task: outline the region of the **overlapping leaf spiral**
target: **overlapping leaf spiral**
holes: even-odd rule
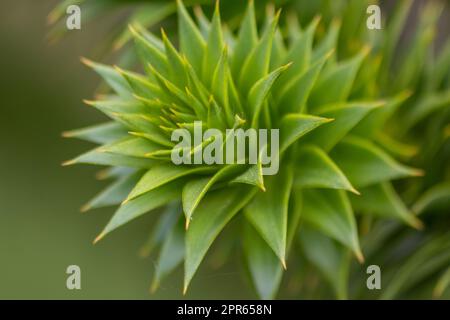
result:
[[[390,180],[420,175],[420,171],[400,164],[380,147],[371,126],[378,132],[387,118],[408,96],[406,92],[382,98],[363,90],[355,79],[372,66],[367,58],[370,48],[364,47],[343,61],[335,54],[339,24],[332,24],[327,36],[315,43],[318,18],[304,28],[290,23],[287,39],[278,26],[280,14],[269,10],[265,24],[258,29],[252,1],[236,35],[222,25],[218,5],[210,22],[206,18],[197,26],[182,3],[178,1],[178,47],[162,32],[161,39],[136,25],[130,27],[144,74],[115,68],[85,60],[87,64],[100,74],[115,92],[101,100],[86,102],[112,118],[111,122],[65,133],[102,145],[72,160],[67,163],[88,163],[112,166],[108,174],[118,178],[111,186],[92,200],[84,209],[121,204],[97,240],[131,220],[156,208],[167,207],[150,241],[150,247],[160,242],[162,246],[153,287],[157,287],[160,280],[184,260],[185,290],[212,243],[233,218],[241,219],[244,226],[239,232],[246,261],[255,287],[260,297],[269,298],[275,296],[291,247],[300,242],[306,257],[314,261],[317,248],[337,248],[336,262],[343,270],[337,282],[330,279],[338,297],[346,297],[347,291],[344,279],[348,273],[349,250],[362,262],[355,210],[402,221],[416,228],[422,227],[420,221],[411,214],[391,186]],[[280,132],[281,160],[279,173],[273,177],[261,176],[261,165],[176,165],[171,162],[170,155],[174,144],[169,137],[176,128],[192,129],[196,120],[201,120],[207,128],[278,128]]]

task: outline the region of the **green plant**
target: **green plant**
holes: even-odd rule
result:
[[[350,271],[351,251],[362,262],[357,225],[368,220],[370,216],[399,220],[416,228],[421,228],[421,222],[409,212],[391,185],[391,180],[420,175],[420,171],[400,164],[379,147],[379,135],[389,117],[411,95],[406,91],[399,91],[385,98],[370,80],[363,82],[379,72],[368,47],[352,48],[349,59],[341,60],[336,53],[339,25],[331,22],[327,32],[315,39],[318,20],[314,20],[304,29],[294,22],[286,24],[288,31],[282,32],[278,26],[279,15],[269,10],[267,19],[259,33],[251,1],[237,37],[222,25],[217,6],[211,23],[203,18],[198,29],[180,1],[178,5],[179,51],[162,33],[162,41],[138,26],[132,27],[131,31],[146,75],[140,74],[91,62],[84,61],[100,74],[115,92],[104,100],[88,102],[111,118],[112,122],[64,134],[103,145],[67,163],[89,163],[112,166],[108,174],[118,178],[114,184],[90,202],[86,208],[122,204],[98,239],[129,221],[153,209],[167,206],[149,242],[149,247],[161,244],[158,267],[155,273],[153,288],[184,259],[185,273],[185,290],[212,243],[233,217],[240,225],[232,227],[232,238],[239,236],[250,277],[260,298],[273,298],[280,284],[282,268],[289,253],[299,247],[300,252],[289,256],[293,261],[306,259],[318,266],[329,282],[337,297],[347,298],[347,284]],[[261,176],[261,163],[253,166],[237,165],[208,166],[204,165],[176,166],[169,161],[173,144],[170,140],[170,132],[180,127],[191,129],[195,120],[201,120],[210,128],[281,128],[281,161],[279,174],[269,177]],[[233,242],[227,237],[222,241],[225,248]],[[189,228],[184,232],[182,212]],[[354,209],[363,214],[358,220],[354,215]]]
[[[48,23],[52,25],[52,29],[49,36],[55,40],[67,32],[64,19],[66,12],[66,8],[70,5],[77,5],[81,8],[83,16],[83,24],[88,24],[101,17],[117,15],[126,15],[126,24],[138,24],[146,28],[152,28],[164,25],[166,30],[172,30],[175,25],[174,17],[176,13],[176,0],[67,0],[63,1],[48,14]],[[221,16],[227,18],[227,22],[234,26],[238,25],[239,17],[246,6],[245,1],[235,0],[226,0],[227,5],[222,8]],[[111,42],[114,49],[122,48],[131,38],[131,34],[125,25],[119,24],[117,28],[111,27],[111,37],[107,40]],[[203,6],[208,9],[213,8],[214,1],[208,0],[186,0],[184,5],[189,6],[205,5]],[[259,9],[264,7],[268,0],[259,0],[258,5]],[[279,5],[286,0],[275,0],[275,4]]]
[[[399,1],[388,25],[387,36],[377,40],[382,59],[379,74],[380,91],[389,94],[401,90],[411,90],[412,94],[395,112],[388,123],[387,129],[398,141],[390,141],[380,134],[379,139],[384,147],[413,165],[424,169],[425,178],[406,181],[396,186],[414,213],[421,216],[427,226],[423,233],[415,233],[398,226],[391,226],[381,223],[373,229],[367,240],[378,245],[371,245],[374,257],[371,261],[384,261],[390,285],[381,295],[382,298],[406,297],[445,297],[445,288],[448,284],[448,270],[450,263],[448,241],[449,231],[448,227],[450,203],[449,174],[449,154],[450,140],[446,131],[450,121],[450,89],[449,85],[450,65],[450,42],[447,34],[443,36],[445,41],[442,46],[436,39],[437,26],[444,7],[442,2],[429,2],[423,7],[418,24],[402,48],[399,44],[412,3],[407,1]],[[399,258],[394,258],[396,253],[402,252]]]

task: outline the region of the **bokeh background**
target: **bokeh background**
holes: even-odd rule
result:
[[[68,35],[52,45],[47,38],[49,28],[46,23],[47,13],[57,4],[58,0],[2,0],[0,14],[0,36],[1,40],[0,59],[0,240],[0,299],[144,299],[181,298],[182,270],[163,283],[157,294],[151,295],[148,291],[154,267],[154,257],[143,259],[138,258],[138,250],[145,241],[157,213],[147,215],[118,230],[94,246],[92,242],[114,212],[112,208],[81,214],[79,208],[104,186],[105,182],[94,179],[97,170],[91,166],[62,167],[61,163],[88,149],[88,143],[61,138],[61,131],[90,125],[102,120],[101,115],[82,103],[82,99],[90,99],[101,80],[79,62],[80,56],[95,57],[97,45],[104,39],[113,20],[104,19],[93,25],[83,25],[81,30],[70,31]],[[235,267],[224,268],[217,272],[201,271],[195,278],[187,298],[239,298],[252,296]],[[67,290],[66,285],[66,267],[73,264],[81,266],[81,290]],[[213,286],[215,290],[203,290],[206,286]]]
[[[148,293],[156,257],[138,258],[139,247],[145,242],[158,213],[147,214],[114,232],[94,246],[92,242],[115,211],[112,207],[82,214],[78,209],[105,186],[105,181],[95,180],[97,169],[92,166],[61,167],[61,163],[89,149],[89,143],[61,138],[61,132],[94,124],[102,121],[102,115],[82,103],[82,99],[91,99],[100,82],[99,77],[79,62],[80,55],[104,62],[118,61],[113,57],[103,58],[102,46],[118,16],[102,18],[92,24],[82,24],[82,30],[69,31],[67,35],[52,45],[48,38],[50,29],[46,21],[48,13],[60,1],[56,0],[2,0],[0,12],[0,197],[0,299],[161,299],[165,298],[234,299],[256,297],[243,277],[242,266],[232,261],[219,271],[206,268],[208,258],[197,273],[186,297],[181,296],[182,269],[162,283],[156,295]],[[81,290],[67,290],[66,285],[66,268],[73,264],[81,267]],[[440,27],[440,34],[448,34],[448,18]],[[390,1],[382,1],[388,11]]]

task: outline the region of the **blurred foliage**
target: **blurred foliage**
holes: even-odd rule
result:
[[[383,274],[383,289],[380,293],[380,298],[408,298],[436,296],[448,297],[448,268],[450,264],[449,245],[450,149],[450,43],[448,35],[444,35],[444,41],[436,41],[439,20],[444,9],[444,2],[438,1],[420,2],[415,14],[411,14],[414,2],[405,0],[389,6],[389,15],[383,16],[383,31],[368,30],[365,25],[367,15],[365,10],[371,1],[307,1],[295,0],[278,2],[277,6],[283,6],[283,14],[280,22],[285,40],[296,36],[291,25],[306,26],[317,14],[322,17],[316,33],[315,43],[330,38],[330,27],[340,25],[337,41],[337,59],[344,59],[352,56],[368,45],[373,49],[358,73],[350,98],[364,97],[375,99],[390,97],[400,97],[395,107],[379,112],[368,121],[364,121],[353,130],[373,129],[373,136],[378,146],[414,167],[422,168],[426,176],[395,183],[395,187],[409,208],[425,222],[425,230],[419,233],[394,222],[381,221],[372,217],[374,213],[399,210],[398,205],[391,207],[378,207],[380,197],[386,196],[386,189],[365,191],[373,197],[367,202],[355,200],[358,213],[365,213],[358,219],[364,252],[368,263],[380,264]],[[301,255],[291,263],[299,268],[299,274],[289,275],[296,281],[304,282],[301,288],[292,288],[294,297],[299,295],[310,297],[331,297],[328,290],[314,282],[315,277],[323,278],[338,294],[344,284],[338,282],[333,272],[338,269],[341,254],[335,242],[327,238],[321,239],[315,234],[305,232],[299,241],[301,245],[303,241],[322,243],[321,248],[328,248],[328,253],[317,256],[300,245]],[[170,1],[157,1],[147,4],[147,9],[136,1],[104,1],[94,2],[105,6],[97,10],[103,15],[106,7],[122,8],[124,2],[133,9],[130,17],[122,20],[127,22],[119,26],[111,46],[117,49],[123,46],[130,38],[129,30],[123,31],[128,22],[152,30],[161,25],[176,39],[174,18],[175,4]],[[365,273],[361,274],[361,266],[353,265],[349,277],[351,298],[377,297],[377,293],[369,293],[365,288]],[[244,2],[222,1],[221,6],[224,20],[231,32],[237,28],[242,18]],[[83,15],[97,17],[93,1],[83,1]],[[258,21],[263,21],[267,4],[257,0],[256,6]],[[63,16],[66,2],[51,13],[50,19],[53,23]],[[134,66],[136,60],[128,53],[125,65]],[[200,24],[203,15],[197,8],[195,12]],[[309,264],[320,270],[320,275],[315,275]],[[375,125],[383,122],[388,123],[381,129]],[[206,7],[204,15],[211,16],[211,11]],[[394,197],[392,201],[396,204],[398,199]],[[295,280],[297,276],[306,280]],[[187,5],[197,4],[187,1]]]

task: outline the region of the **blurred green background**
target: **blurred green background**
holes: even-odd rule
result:
[[[58,0],[2,0],[0,14],[0,33],[1,37],[0,64],[1,73],[0,144],[0,299],[130,299],[181,298],[182,270],[163,283],[157,294],[151,296],[148,290],[154,268],[154,257],[140,259],[137,254],[140,246],[146,239],[157,213],[147,215],[118,230],[96,245],[92,245],[92,241],[113,214],[113,208],[81,214],[79,208],[105,185],[93,178],[97,170],[91,166],[61,167],[61,163],[88,149],[90,144],[61,138],[61,131],[86,126],[98,122],[102,116],[82,103],[82,99],[91,98],[100,81],[98,77],[79,62],[79,56],[92,57],[92,50],[107,34],[109,20],[92,25],[83,25],[81,30],[70,31],[68,36],[51,46],[46,38],[48,30],[45,17]],[[240,298],[253,296],[238,274],[239,267],[233,266],[216,271],[202,270],[195,278],[187,298]],[[67,290],[66,285],[66,267],[73,264],[81,266],[81,290]],[[208,286],[214,290],[203,290]]]
[[[111,63],[118,60],[100,58],[106,42],[111,36],[108,32],[115,23],[118,16],[103,17],[91,24],[82,24],[82,29],[73,31],[52,45],[47,38],[50,29],[46,24],[47,15],[59,0],[2,0],[0,14],[0,34],[2,46],[0,52],[1,87],[0,109],[0,299],[161,299],[165,298],[232,299],[256,298],[245,279],[242,265],[233,262],[217,271],[208,267],[208,258],[195,277],[186,297],[181,296],[182,269],[163,283],[156,294],[149,294],[149,288],[155,265],[155,256],[143,259],[138,256],[139,249],[147,238],[159,212],[148,214],[117,230],[94,246],[92,242],[113,214],[114,207],[81,214],[79,208],[104,187],[107,182],[94,179],[98,168],[91,166],[61,167],[62,162],[86,151],[91,147],[88,143],[61,138],[61,132],[98,123],[104,119],[100,113],[82,103],[82,99],[91,99],[100,82],[99,77],[79,62],[80,56]],[[77,264],[81,269],[81,290],[67,290],[66,285],[66,267]],[[295,292],[295,281],[281,285]]]

